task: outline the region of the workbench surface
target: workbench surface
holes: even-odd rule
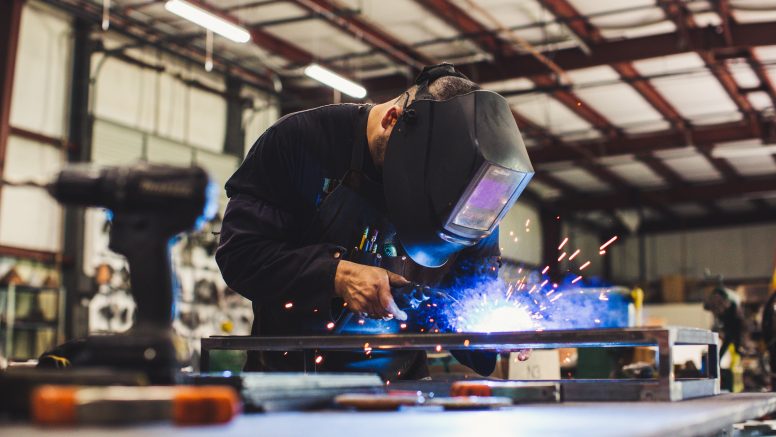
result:
[[[523,405],[497,411],[483,411],[453,412],[422,408],[395,412],[325,412],[253,414],[241,416],[228,426],[185,428],[164,425],[112,428],[90,428],[47,430],[30,426],[7,424],[0,424],[0,435],[17,437],[28,436],[76,435],[80,437],[103,436],[206,436],[219,435],[262,436],[347,437],[364,434],[373,437],[402,437],[410,435],[469,436],[595,436],[682,436],[711,435],[736,423],[760,417],[776,410],[776,395],[769,393],[749,393],[745,394],[726,394],[715,397],[678,402],[574,403]]]

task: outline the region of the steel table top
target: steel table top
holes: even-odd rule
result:
[[[363,433],[372,437],[403,437],[411,435],[480,436],[600,436],[688,436],[713,435],[735,423],[763,416],[776,410],[776,395],[769,393],[748,393],[744,394],[726,394],[714,397],[677,402],[570,403],[522,405],[496,411],[468,411],[453,412],[429,409],[418,409],[395,412],[297,412],[242,415],[230,424],[223,426],[184,428],[161,424],[145,426],[117,428],[89,428],[45,430],[27,425],[0,424],[0,435],[17,436],[41,436],[72,435],[76,432],[79,437],[104,436],[118,437],[129,436],[269,436],[340,437]]]

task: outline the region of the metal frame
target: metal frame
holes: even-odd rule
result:
[[[718,351],[718,335],[710,331],[696,328],[673,327],[659,328],[641,328],[570,330],[527,332],[363,335],[348,335],[281,337],[217,336],[201,339],[200,371],[208,371],[210,350],[290,351],[321,350],[364,350],[365,344],[372,349],[393,350],[420,350],[433,351],[440,347],[445,349],[490,350],[505,352],[526,349],[552,349],[566,347],[589,347],[602,348],[652,346],[656,347],[657,377],[653,379],[556,380],[563,385],[563,395],[565,401],[614,400],[632,400],[675,401],[720,394]],[[705,377],[694,379],[676,379],[674,372],[673,352],[674,346],[698,345],[708,347]]]

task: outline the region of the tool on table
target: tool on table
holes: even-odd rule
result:
[[[340,395],[335,398],[335,402],[338,406],[353,408],[364,411],[386,411],[397,410],[401,407],[406,406],[417,406],[422,405],[426,402],[426,398],[420,393],[415,393],[404,392],[400,393],[372,394],[357,394],[349,393]]]
[[[240,402],[236,392],[230,387],[209,386],[205,387],[175,386],[132,387],[126,386],[99,387],[53,386],[45,385],[36,389],[31,398],[31,414],[34,422],[41,425],[69,425],[124,424],[157,421],[171,421],[179,425],[195,425],[227,423],[240,412]]]
[[[485,380],[481,381],[459,381],[455,382],[451,385],[450,392],[451,396],[456,396],[505,397],[510,399],[515,403],[552,402],[559,403],[561,399],[560,384],[549,382],[528,382],[506,381],[492,381]]]
[[[334,398],[343,393],[383,393],[385,386],[378,375],[369,373],[321,373],[247,372],[236,374],[229,372],[215,372],[202,374],[181,374],[181,383],[189,385],[229,385],[239,392],[243,400],[245,411],[252,412],[296,411],[330,407]]]

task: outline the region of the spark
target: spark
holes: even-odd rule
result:
[[[513,240],[516,244],[518,241],[518,237],[514,237],[514,240]]]
[[[609,240],[605,243],[599,247],[599,250],[603,250],[618,239],[618,236],[615,235]]]
[[[284,307],[287,309],[291,309],[293,307],[293,303],[291,302],[289,302],[284,305]]]
[[[526,220],[525,226],[526,228],[529,227],[530,223],[530,218]]]
[[[554,289],[550,290],[546,295],[547,296],[549,296],[553,294],[556,290]]]
[[[591,262],[589,261],[585,262],[584,264],[580,266],[579,270],[583,270],[584,269],[588,266],[589,266]]]
[[[568,253],[564,252],[559,256],[557,261],[559,262],[565,258],[567,254]]]
[[[405,323],[401,323],[400,326],[401,329],[405,329],[407,328],[407,324]]]
[[[550,280],[546,279],[540,284],[540,287],[544,287],[549,281]]]
[[[570,255],[568,259],[571,260],[572,260],[580,253],[580,249],[578,249]]]
[[[517,272],[518,274],[522,273],[523,269],[524,268],[520,267]]]
[[[466,339],[463,344],[468,347],[470,344],[470,340]]]
[[[596,324],[600,324],[601,323],[600,319],[594,319],[594,321]]]
[[[530,290],[529,289],[529,294],[532,294],[536,289],[537,288],[535,284],[534,284]]]
[[[288,354],[287,350],[286,352],[284,352],[283,356],[287,356]]]
[[[542,269],[541,274],[546,274],[549,270],[550,266],[548,265],[546,266],[545,266],[543,270]]]
[[[333,329],[335,326],[336,325],[332,322],[329,322],[326,326],[329,330]]]
[[[602,301],[607,301],[609,300],[608,296],[606,296],[604,292],[601,292],[599,295],[598,299]]]
[[[321,364],[323,361],[323,357],[321,355],[317,355],[319,356],[316,356],[315,361],[316,364]]]
[[[562,295],[564,293],[560,292],[562,293],[557,294],[554,298],[550,299],[550,302],[553,303],[559,299]]]
[[[514,231],[510,231],[509,234],[510,236],[514,236]]]
[[[574,284],[581,280],[583,278],[581,275],[579,276],[573,280],[572,281],[571,283]]]
[[[315,313],[319,312],[318,311],[318,308],[316,308],[312,311]]]
[[[554,289],[557,289],[558,288],[558,284],[557,283],[553,283],[552,285]]]
[[[607,253],[606,252],[605,250],[600,250],[599,253],[599,255],[603,255]]]
[[[358,322],[359,325],[364,325],[365,321],[364,319],[359,319]]]
[[[390,385],[390,380],[387,380],[386,383],[386,385]]]
[[[560,250],[565,246],[569,239],[567,236],[561,243],[558,248],[558,250]]]
[[[435,352],[440,352],[442,349],[441,345],[437,345],[435,349],[437,351]]]

